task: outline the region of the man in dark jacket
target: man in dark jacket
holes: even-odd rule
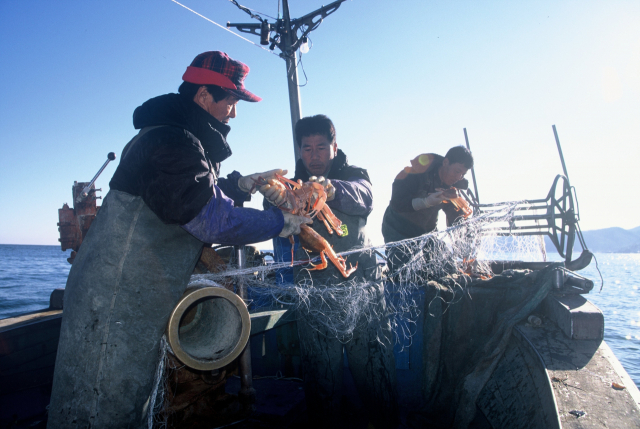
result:
[[[278,210],[262,211],[233,206],[241,204],[255,188],[253,177],[272,177],[278,170],[243,177],[236,172],[219,179],[220,163],[232,154],[226,139],[229,130],[228,121],[236,116],[236,103],[240,100],[255,102],[261,99],[245,89],[243,82],[249,70],[247,66],[218,51],[199,54],[184,74],[178,94],[169,94],[150,99],[134,111],[134,127],[141,130],[125,147],[118,167],[110,183],[110,190],[81,247],[70,271],[65,292],[65,305],[54,377],[48,424],[50,428],[73,427],[128,428],[141,427],[147,418],[160,341],[171,312],[184,292],[204,243],[241,244],[260,242],[278,235],[297,234],[304,219]]]
[[[350,340],[343,344],[330,329],[304,309],[300,311],[297,324],[300,342],[305,395],[311,422],[318,427],[340,427],[344,421],[340,413],[342,389],[343,351],[347,354],[350,369],[360,396],[368,411],[370,420],[376,428],[395,427],[397,420],[397,407],[393,345],[390,341],[391,333],[379,268],[375,256],[369,252],[360,252],[345,257],[347,267],[358,265],[357,270],[346,279],[330,261],[326,270],[310,271],[304,266],[295,267],[287,280],[305,284],[317,290],[333,287],[343,287],[343,282],[361,289],[369,297],[367,313],[380,316],[375,320],[369,320],[361,313]],[[330,234],[323,222],[315,220],[311,227],[326,240],[336,253],[371,245],[366,228],[367,218],[372,210],[372,189],[367,170],[349,164],[345,153],[337,147],[335,128],[331,120],[323,114],[300,119],[295,126],[296,143],[300,146],[300,158],[296,164],[295,180],[316,181],[323,184],[327,193],[327,204],[343,225],[343,235]],[[277,260],[290,260],[291,246],[287,239],[278,237],[273,241]],[[338,306],[334,311],[343,311],[346,302],[331,303],[317,299],[311,293],[309,307],[313,313],[322,312],[315,305]],[[281,188],[274,182],[273,187],[265,186],[264,193],[266,199],[275,204],[281,201]],[[296,261],[316,257],[317,253],[309,254],[297,244],[295,254]]]
[[[422,154],[411,161],[411,167],[407,167],[398,174],[393,182],[391,200],[385,212],[382,225],[382,233],[386,243],[394,242],[421,236],[435,230],[437,226],[438,214],[440,210],[445,212],[448,227],[463,216],[463,212],[458,210],[451,204],[446,202],[445,190],[452,188],[456,190],[467,189],[469,183],[463,177],[473,166],[473,158],[471,152],[462,146],[457,146],[450,149],[444,157],[436,154]],[[400,253],[392,249],[389,259],[392,265],[400,263],[404,260]]]

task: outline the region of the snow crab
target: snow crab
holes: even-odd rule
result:
[[[493,275],[490,271],[482,270],[475,259],[466,259],[466,258],[462,260],[461,268],[458,269],[460,273],[476,278],[480,278],[482,280],[487,280],[493,277]]]
[[[458,193],[457,189],[453,187],[445,190],[442,192],[446,199],[442,202],[453,204],[458,211],[462,210],[464,218],[468,218],[473,212],[467,201],[461,196]]]
[[[282,210],[294,214],[316,218],[324,224],[330,234],[343,235],[342,223],[325,203],[327,196],[323,186],[316,182],[293,181],[277,174],[276,179],[272,179],[267,182],[263,179],[256,180],[256,185],[261,186],[267,184],[285,189],[285,199],[278,207]],[[328,267],[327,256],[343,276],[347,278],[356,270],[358,265],[347,267],[346,260],[334,252],[331,245],[319,234],[306,224],[302,224],[299,236],[303,248],[320,253],[321,263],[314,266],[310,270],[321,270]],[[293,245],[293,235],[288,238]],[[293,246],[292,248],[292,262],[293,260]]]

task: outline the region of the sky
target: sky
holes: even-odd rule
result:
[[[326,114],[336,123],[338,145],[348,156],[350,163],[367,169],[374,187],[374,210],[367,222],[373,244],[383,244],[380,227],[395,175],[419,153],[445,154],[450,147],[465,144],[463,129],[468,131],[481,203],[545,198],[556,175],[563,173],[551,125],[557,127],[571,184],[576,188],[583,231],[617,226],[627,229],[639,226],[638,164],[640,150],[640,1],[501,1],[347,0],[310,35],[312,49],[302,56],[300,74],[302,115]],[[73,181],[90,181],[112,151],[118,154],[133,135],[132,111],[149,98],[176,91],[186,68],[198,53],[218,49],[250,66],[246,87],[264,99],[259,103],[240,103],[228,139],[234,155],[221,165],[224,176],[234,170],[247,174],[283,167],[293,172],[294,163],[285,61],[232,34],[169,0],[112,0],[107,2],[0,0],[0,244],[58,244],[58,209],[71,201]],[[256,22],[227,0],[184,0],[180,2],[215,22]],[[278,0],[240,0],[241,4],[275,18],[278,13]],[[317,9],[323,2],[290,0],[291,17],[298,17]],[[104,197],[118,160],[107,167],[96,183]],[[261,198],[254,198],[249,207],[261,207]],[[259,38],[245,35],[257,44]]]

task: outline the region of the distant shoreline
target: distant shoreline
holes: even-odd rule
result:
[[[586,245],[591,252],[604,253],[633,254],[640,253],[640,227],[633,228],[628,230],[618,227],[607,228],[587,231],[582,232]],[[549,237],[545,237],[545,244],[548,251],[552,251],[556,248],[552,243]],[[576,236],[573,252],[579,253],[583,250]]]

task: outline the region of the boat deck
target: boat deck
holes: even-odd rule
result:
[[[548,322],[538,326],[522,323],[516,329],[515,336],[531,344],[543,363],[552,389],[559,420],[563,429],[594,428],[640,428],[640,392],[616,358],[606,342],[597,340],[571,340],[553,323]],[[615,388],[615,384],[625,388]]]
[[[604,321],[599,310],[582,297],[560,298],[550,296],[536,312],[540,317],[540,323],[534,325],[524,320],[515,326],[504,354],[478,397],[476,418],[469,427],[476,429],[505,428],[640,428],[640,392],[601,337]],[[239,429],[310,428],[301,379],[297,333],[291,314],[280,309],[252,314],[251,348],[256,399],[254,413],[242,412],[236,396],[240,389],[240,380],[236,375],[228,378],[225,390],[229,403],[235,404],[237,411],[224,420],[194,418],[185,420],[181,428],[208,429],[227,427]],[[28,417],[16,418],[23,407],[44,410],[48,401],[60,323],[61,310],[52,310],[0,321],[0,408],[2,415],[0,426],[42,428],[46,427],[46,412],[32,413]],[[417,342],[395,354],[399,382],[404,380],[401,397],[401,428],[426,427],[410,413],[417,408],[411,401],[420,397],[407,381],[416,378],[415,368],[422,368],[423,345]],[[344,368],[342,412],[346,426],[355,429],[366,429],[371,427],[357,395],[348,367]]]

